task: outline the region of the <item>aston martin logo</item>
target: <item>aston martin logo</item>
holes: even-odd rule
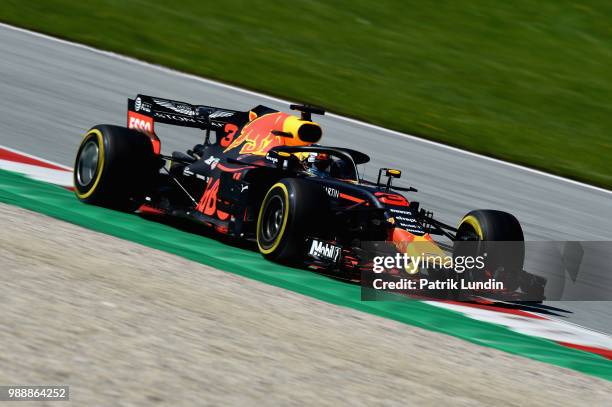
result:
[[[196,115],[193,109],[190,105],[182,104],[170,101],[153,98],[153,101],[157,104],[184,115],[192,116]]]
[[[210,118],[214,118],[229,117],[233,115],[234,113],[232,112],[220,110],[216,110],[209,115]]]

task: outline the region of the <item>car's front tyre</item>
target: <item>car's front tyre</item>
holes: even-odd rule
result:
[[[268,259],[285,263],[298,263],[303,257],[307,237],[321,232],[321,228],[324,227],[327,210],[327,196],[320,185],[300,179],[289,178],[281,180],[270,187],[264,198],[260,207],[256,232],[257,242],[260,253]]]
[[[484,263],[487,271],[499,280],[503,281],[505,289],[512,291],[518,289],[523,271],[525,252],[523,230],[518,220],[511,213],[495,210],[473,210],[463,217],[458,227],[454,244],[454,255],[485,256]]]

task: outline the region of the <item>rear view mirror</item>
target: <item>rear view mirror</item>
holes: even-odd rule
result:
[[[386,177],[399,178],[401,177],[401,171],[396,169],[386,169],[385,174]]]

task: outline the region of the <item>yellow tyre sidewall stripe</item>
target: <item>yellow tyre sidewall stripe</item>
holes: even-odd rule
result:
[[[289,195],[287,187],[281,182],[275,184],[270,188],[265,197],[263,201],[265,203],[268,197],[275,189],[280,188],[284,193],[285,206],[285,210],[283,216],[283,220],[280,232],[271,247],[267,249],[263,248],[260,243],[259,236],[259,232],[262,220],[264,209],[264,204],[262,204],[259,212],[257,224],[257,242],[259,250],[262,254],[269,254],[275,251],[278,247],[284,235],[289,213]]]
[[[96,171],[96,177],[93,184],[87,192],[83,193],[79,192],[79,191],[75,184],[75,192],[78,198],[85,199],[91,196],[95,191],[100,181],[103,171],[105,154],[104,149],[104,142],[102,133],[97,129],[92,129],[85,135],[81,143],[81,146],[87,141],[89,140],[91,135],[95,135],[97,139],[99,152],[98,153],[98,163]]]
[[[476,217],[472,215],[467,215],[469,216],[464,217],[460,223],[459,228],[463,223],[470,225],[474,230],[481,240],[484,240],[484,237],[482,229],[480,223]]]

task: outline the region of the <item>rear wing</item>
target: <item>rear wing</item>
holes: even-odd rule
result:
[[[248,112],[244,112],[203,105],[193,105],[188,103],[138,94],[135,99],[128,99],[128,128],[134,128],[149,133],[154,133],[154,123],[161,123],[186,127],[204,129],[213,129],[222,128],[227,123],[242,124],[248,121]]]
[[[193,105],[188,103],[139,94],[133,99],[128,99],[127,127],[140,131],[148,135],[152,141],[154,152],[160,155],[161,143],[155,132],[155,123],[160,123],[201,129],[207,131],[207,140],[210,130],[225,129],[231,122],[232,129],[236,129],[248,121],[250,113],[202,105]]]
[[[127,127],[145,133],[151,138],[155,152],[159,154],[160,148],[160,141],[155,132],[154,125],[158,123],[201,129],[206,131],[206,144],[211,131],[220,131],[225,134],[220,146],[234,148],[236,141],[232,142],[237,131],[249,122],[255,127],[251,130],[260,138],[258,142],[262,143],[270,137],[277,139],[283,137],[293,140],[292,145],[312,144],[321,138],[321,130],[318,124],[311,122],[311,114],[325,114],[322,109],[310,106],[296,105],[290,105],[291,109],[301,111],[301,119],[262,105],[257,106],[248,111],[239,111],[204,105],[194,105],[184,102],[139,94],[133,99],[128,99]],[[253,144],[253,140],[248,140],[238,137],[239,142]],[[269,140],[263,144],[267,149],[273,146]],[[255,122],[257,118],[262,118],[263,122]],[[290,144],[284,141],[276,144]],[[277,116],[266,116],[271,113]],[[267,119],[263,120],[264,115]]]

